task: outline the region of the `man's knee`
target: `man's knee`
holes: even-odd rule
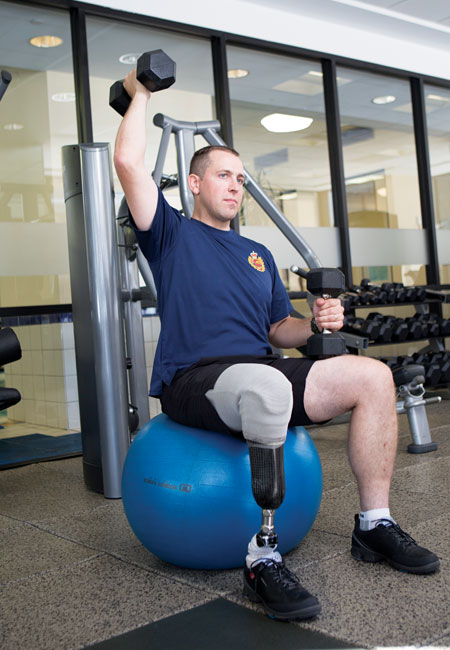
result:
[[[248,441],[266,446],[279,446],[284,442],[292,410],[293,401],[292,386],[288,379],[278,370],[264,364],[236,364],[226,369],[217,380],[212,390],[208,391],[207,397],[216,409],[222,420],[231,428],[235,430],[241,430],[244,436]]]
[[[314,421],[320,421],[352,409],[359,405],[384,402],[386,408],[391,408],[395,400],[395,390],[391,369],[378,360],[367,357],[351,355],[346,355],[318,361],[313,365],[307,378],[305,392],[305,409],[310,418]]]

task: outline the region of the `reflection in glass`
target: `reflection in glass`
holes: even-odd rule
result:
[[[434,207],[437,231],[438,250],[440,265],[440,280],[442,284],[450,284],[450,90],[433,86],[425,85],[425,101],[428,132]]]
[[[389,246],[389,229],[418,231],[416,238],[420,242],[423,235],[417,167],[410,88],[408,81],[340,67],[338,75],[346,78],[347,82],[338,86],[348,218],[350,229],[382,229],[387,232],[385,241]],[[375,238],[367,242],[371,260],[366,267],[357,261],[360,251],[352,249],[352,258],[354,262],[354,280],[357,284],[365,276],[374,281],[394,281],[412,284],[425,282],[424,259],[417,258],[416,263],[403,263],[402,256],[406,244],[398,246],[393,253],[401,263],[396,265],[382,261],[387,246],[382,244],[377,256]]]
[[[315,62],[231,46],[227,50],[228,68],[245,68],[249,73],[245,78],[229,79],[234,145],[239,152],[246,168],[294,226],[299,227],[330,227],[334,225],[332,210],[330,177],[321,65]],[[241,226],[275,226],[249,195],[245,196],[241,216]],[[288,288],[298,290],[299,278],[283,270],[282,275]],[[287,123],[270,128],[270,116],[275,115],[287,118]]]
[[[12,80],[0,103],[0,306],[5,307],[66,303],[70,303],[67,243],[61,161],[61,146],[77,142],[73,72],[69,13],[32,6],[26,7],[0,1],[0,20],[1,28],[0,51],[1,67],[11,73]],[[29,43],[30,39],[43,33],[59,37],[62,41],[58,47],[36,48]]]

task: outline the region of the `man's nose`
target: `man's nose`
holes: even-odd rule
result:
[[[231,177],[230,182],[229,189],[234,192],[238,192],[240,188],[240,185],[237,179]]]

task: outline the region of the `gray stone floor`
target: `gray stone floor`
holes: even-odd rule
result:
[[[84,489],[80,457],[67,460],[42,463],[0,472],[0,544],[2,561],[0,568],[0,644],[3,650],[71,650],[87,646],[221,597],[259,612],[260,608],[241,597],[241,571],[193,572],[164,564],[140,545],[126,522],[121,501],[110,501]],[[290,624],[325,633],[342,641],[365,648],[414,646],[450,648],[450,400],[427,407],[432,437],[439,445],[438,451],[417,456],[405,452],[411,440],[406,415],[400,416],[399,450],[392,488],[391,511],[398,521],[418,542],[433,549],[441,558],[441,571],[431,576],[416,576],[397,572],[383,564],[370,565],[354,561],[349,553],[353,516],[359,507],[356,487],[346,459],[346,423],[309,429],[322,457],[324,476],[324,497],[315,524],[303,542],[285,558],[289,567],[297,572],[305,586],[319,597],[324,611],[313,622]]]

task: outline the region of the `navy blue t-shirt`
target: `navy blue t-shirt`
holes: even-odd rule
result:
[[[273,353],[267,339],[270,325],[288,316],[292,307],[270,251],[262,245],[239,235],[233,230],[224,231],[207,225],[195,219],[188,219],[169,205],[159,189],[158,207],[151,228],[147,231],[137,231],[138,242],[151,267],[158,294],[158,307],[161,320],[161,332],[156,351],[149,395],[157,397],[162,393],[162,384],[170,385],[173,377],[178,370],[189,367],[203,358],[230,355],[265,355]]]

